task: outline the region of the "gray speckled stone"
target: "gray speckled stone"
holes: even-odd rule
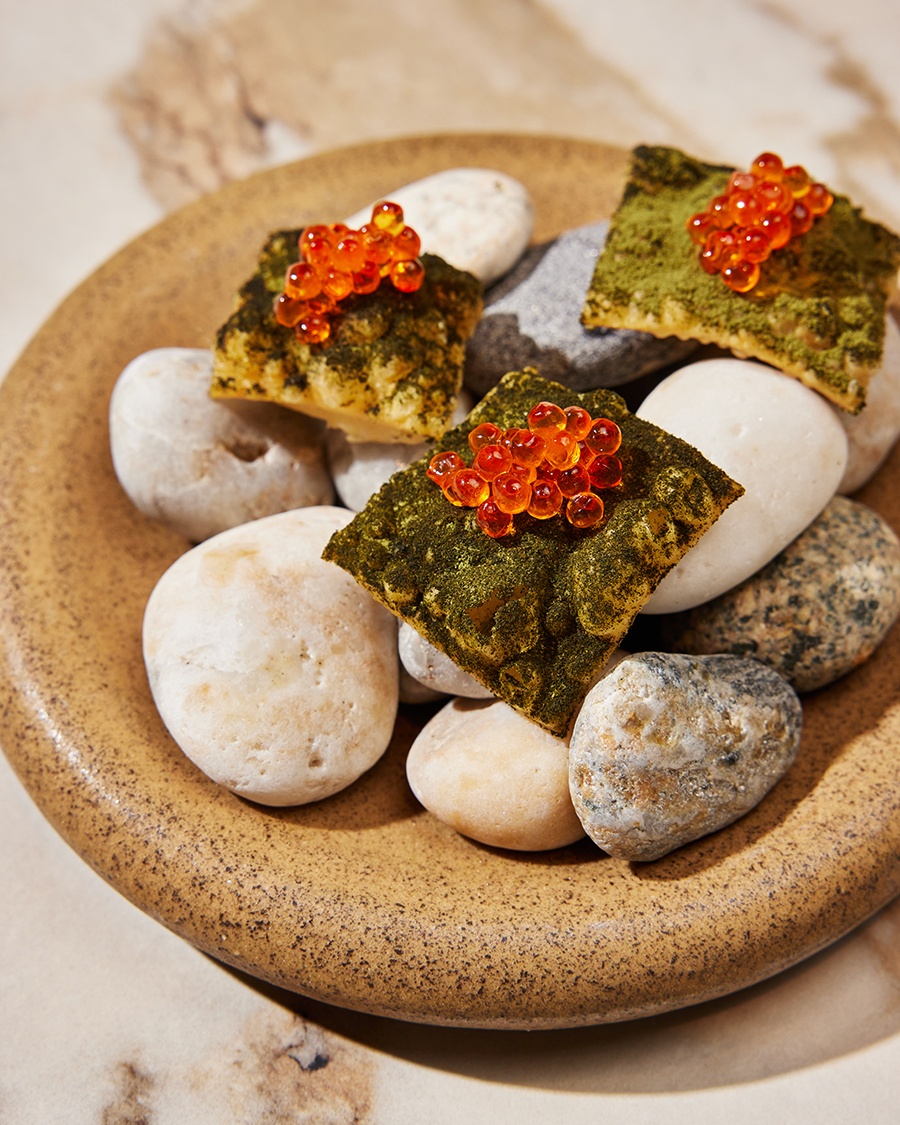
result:
[[[557,380],[578,391],[619,385],[690,355],[698,344],[673,338],[659,339],[648,333],[617,329],[584,329],[579,316],[599,251],[606,237],[609,223],[601,222],[568,231],[552,242],[529,250],[512,273],[486,294],[487,310],[467,345],[465,383],[477,396],[482,396],[508,371],[534,365],[545,378]]]
[[[756,574],[711,602],[673,616],[662,623],[664,644],[679,651],[698,653],[726,652],[756,657],[783,675],[799,691],[809,691],[830,683],[866,660],[880,643],[900,612],[900,541],[882,517],[858,502],[839,496],[834,498],[810,527]]]
[[[578,815],[588,835],[611,856],[632,861],[649,861],[733,822],[757,804],[793,763],[799,743],[803,712],[797,695],[784,679],[760,662],[729,655],[695,656],[650,652],[629,656],[589,692],[572,732],[569,762],[570,791]]]

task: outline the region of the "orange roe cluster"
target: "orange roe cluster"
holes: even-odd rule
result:
[[[758,156],[748,171],[736,171],[730,176],[726,192],[713,198],[705,211],[694,214],[687,220],[686,228],[693,242],[700,246],[699,259],[702,268],[709,274],[720,274],[725,284],[735,292],[746,293],[755,287],[760,277],[760,266],[771,254],[807,232],[817,218],[829,211],[834,197],[823,184],[812,182],[806,170],[800,165],[785,167],[780,157],[767,151]]]
[[[474,457],[470,466],[454,450],[437,453],[430,460],[426,476],[440,486],[446,498],[456,506],[476,508],[475,520],[488,537],[499,538],[514,532],[514,516],[524,512],[540,521],[562,514],[576,528],[594,528],[604,517],[604,501],[596,492],[617,487],[622,481],[622,463],[615,455],[621,443],[621,432],[617,424],[608,418],[593,418],[580,406],[564,408],[545,400],[532,407],[527,416],[527,428],[502,429],[489,421],[472,428],[467,440]]]
[[[395,202],[381,201],[373,207],[371,221],[355,231],[342,223],[308,226],[298,238],[301,260],[290,265],[286,273],[283,292],[274,301],[275,320],[284,327],[293,328],[298,339],[306,344],[324,344],[331,336],[334,316],[339,315],[339,303],[352,294],[368,294],[374,292],[386,277],[402,293],[412,293],[420,288],[424,279],[424,267],[419,258],[421,243],[417,232],[405,224],[402,207]]]

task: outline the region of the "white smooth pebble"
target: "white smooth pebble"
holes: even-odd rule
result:
[[[422,251],[436,254],[458,269],[470,271],[486,286],[501,277],[514,265],[528,245],[534,225],[534,207],[529,193],[521,182],[499,171],[481,168],[454,168],[434,174],[391,191],[381,198],[397,202],[403,209],[405,222],[416,230],[422,242]],[[376,200],[344,221],[354,229],[371,221],[372,207]]]
[[[398,668],[395,619],[342,569],[320,557],[332,533],[350,522],[351,512],[333,507],[313,507],[282,513],[229,530],[186,552],[163,575],[148,600],[143,627],[144,656],[151,690],[162,720],[184,753],[210,778],[241,796],[267,805],[290,806],[325,798],[349,785],[380,758],[391,738],[398,701]]]
[[[851,415],[834,407],[837,416],[844,428],[848,439],[848,462],[837,492],[848,495],[858,490],[872,477],[887,457],[900,435],[900,330],[892,315],[887,315],[882,362],[873,374],[866,392],[866,403],[858,415]]]
[[[568,793],[568,743],[548,733],[499,700],[491,703],[457,699],[447,704],[426,724],[411,747],[407,761],[407,776],[411,789],[421,804],[440,820],[467,837],[495,847],[526,851],[551,849],[572,844],[585,834]]]
[[[402,622],[398,634],[398,648],[401,664],[411,678],[424,687],[444,694],[477,699],[495,698],[493,693],[470,674],[460,667],[448,656],[434,646],[406,622]]]
[[[796,380],[763,364],[737,359],[713,359],[687,365],[663,380],[642,403],[636,415],[686,440],[746,489],[664,578],[643,608],[644,613],[675,613],[705,602],[738,584],[763,566],[810,524],[834,495],[847,463],[847,437],[829,402]]]
[[[361,511],[373,495],[398,471],[407,467],[436,447],[430,442],[403,444],[384,442],[352,442],[344,431],[332,428],[326,432],[326,446],[329,466],[338,496],[345,505],[354,511]],[[463,421],[474,405],[469,392],[461,391],[449,425],[454,426]]]
[[[332,503],[334,490],[324,457],[324,427],[318,421],[272,404],[215,401],[209,396],[212,368],[212,351],[172,347],[150,350],[131,361],[118,378],[111,397],[109,415],[110,445],[114,468],[124,491],[139,510],[196,543],[243,523],[289,509]]]

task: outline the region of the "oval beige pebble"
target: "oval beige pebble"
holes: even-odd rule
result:
[[[507,272],[524,252],[531,236],[534,220],[534,209],[530,195],[522,183],[502,172],[481,168],[456,168],[439,172],[391,191],[386,197],[402,206],[405,220],[420,236],[423,251],[437,254],[456,268],[469,271],[486,286]],[[354,229],[371,220],[371,203],[344,221]]]
[[[852,415],[833,407],[847,435],[849,451],[847,466],[837,491],[849,495],[862,487],[874,474],[887,457],[900,435],[900,331],[892,315],[887,315],[883,356],[879,366],[873,373],[866,391],[866,403],[858,415]]]
[[[699,541],[664,578],[644,607],[644,613],[672,613],[701,604],[738,584],[759,569],[789,543],[818,515],[835,493],[847,463],[847,436],[828,401],[799,382],[763,364],[735,359],[713,359],[687,365],[663,380],[642,403],[636,414],[687,441],[744,487],[746,492],[726,510]]]
[[[450,702],[429,721],[414,742],[407,759],[407,779],[417,799],[440,820],[462,834],[490,846],[516,850],[546,850],[571,844],[585,835],[568,794],[567,744],[535,725],[503,703],[456,699]]]
[[[125,492],[139,510],[196,543],[242,523],[289,509],[331,503],[335,493],[324,459],[324,427],[318,421],[271,404],[215,401],[209,397],[213,353],[203,349],[163,348],[143,353],[128,364],[117,381],[110,402],[109,421],[111,453],[116,474]]]
[[[268,805],[297,805],[326,797],[349,785],[379,759],[391,737],[398,699],[398,668],[395,619],[344,571],[319,557],[331,534],[350,520],[352,513],[334,507],[313,507],[275,515],[225,532],[188,551],[164,573],[149,599],[144,618],[144,655],[152,694],[164,723],[185,754],[209,777],[241,796]]]
[[[476,699],[494,698],[494,693],[429,642],[410,625],[404,621],[400,626],[398,636],[398,648],[401,665],[410,676],[423,687],[440,693]]]

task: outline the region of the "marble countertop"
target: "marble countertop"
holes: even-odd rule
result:
[[[7,219],[0,248],[4,295],[0,310],[0,370],[5,371],[59,300],[120,246],[182,203],[259,169],[357,140],[450,131],[555,133],[629,145],[641,141],[676,144],[706,159],[743,164],[764,148],[780,152],[853,197],[874,218],[900,230],[900,10],[893,0],[755,0],[609,3],[605,0],[432,0],[331,0],[132,0],[36,1],[28,6],[0,0],[0,201]],[[23,1125],[58,1123],[320,1122],[374,1125],[562,1121],[689,1122],[894,1122],[900,1085],[900,899],[832,947],[771,981],[713,1003],[633,1023],[561,1032],[509,1033],[418,1027],[331,1009],[244,978],[206,957],[119,897],[60,840],[0,757],[0,1120]]]

